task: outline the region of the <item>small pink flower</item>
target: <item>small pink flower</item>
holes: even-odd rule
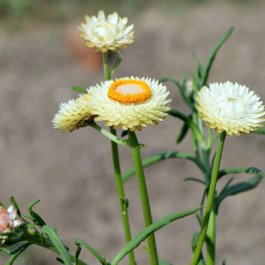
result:
[[[0,208],[0,233],[5,232],[7,229],[10,221],[10,217],[8,212],[5,208],[1,207]]]
[[[4,207],[0,206],[0,233],[10,232],[13,228],[19,226],[21,223],[21,221],[17,215],[17,211],[14,207],[13,204],[6,209]]]

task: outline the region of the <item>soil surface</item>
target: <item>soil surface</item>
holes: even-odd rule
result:
[[[0,169],[1,175],[0,200],[7,203],[10,196],[14,195],[24,211],[29,203],[36,198],[42,200],[36,209],[50,225],[56,227],[63,240],[74,250],[72,237],[79,237],[89,242],[107,257],[111,259],[124,243],[119,212],[119,202],[116,196],[109,142],[95,131],[91,129],[81,129],[70,134],[62,134],[52,128],[51,120],[56,112],[60,103],[76,96],[69,88],[73,85],[89,86],[102,81],[102,71],[88,68],[73,49],[69,36],[72,25],[63,27],[44,26],[11,33],[0,29]],[[220,82],[229,80],[244,84],[256,91],[265,101],[265,48],[264,7],[246,7],[211,4],[186,9],[166,10],[151,7],[137,16],[128,19],[135,24],[136,38],[135,43],[123,51],[124,60],[117,75],[122,76],[132,75],[153,77],[172,76],[180,80],[187,71],[191,71],[193,67],[191,52],[195,51],[204,62],[209,52],[219,38],[229,26],[234,26],[235,30],[231,38],[218,55],[210,80]],[[265,198],[264,194],[265,182],[263,181],[257,189],[228,199],[223,204],[219,214],[217,236],[217,264],[221,264],[222,257],[226,256],[230,265],[264,265],[265,227]],[[168,160],[146,170],[154,220],[170,213],[192,208],[198,205],[202,191],[201,185],[183,181],[186,176],[201,176],[192,163],[182,160]],[[198,228],[195,218],[189,217],[171,224],[157,233],[157,239],[160,256],[176,265],[189,264],[191,257],[191,236]],[[241,137],[228,137],[224,152],[222,167],[241,166],[254,166],[264,170],[265,138],[261,136],[249,135]],[[141,142],[148,146],[143,151],[143,157],[160,151],[173,150],[192,152],[189,137],[179,146],[175,145],[176,136],[181,127],[181,122],[170,117],[155,128],[147,128],[138,134]],[[136,181],[133,177],[126,184],[126,193],[130,202],[130,213],[133,235],[143,228],[143,220],[140,210]],[[48,265],[57,264],[54,255],[35,247],[29,249],[16,265]],[[173,100],[172,106],[183,111],[187,111],[181,102],[178,91],[174,86],[169,86]],[[131,166],[130,152],[125,148],[121,148],[122,169]],[[148,264],[148,259],[143,247],[137,249],[138,264]],[[98,264],[93,257],[84,252],[83,257],[93,264]],[[245,176],[236,176],[234,180],[245,179]]]

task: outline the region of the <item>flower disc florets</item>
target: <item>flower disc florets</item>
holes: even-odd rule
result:
[[[227,135],[233,135],[231,134],[239,135],[243,133],[248,133],[257,129],[265,119],[264,118],[265,113],[264,106],[259,97],[255,93],[245,86],[227,81],[224,83],[216,83],[210,84],[209,88],[205,86],[199,92],[195,98],[196,102],[196,107],[202,119],[206,122],[208,126],[214,129],[218,132],[226,131]]]
[[[128,78],[127,77],[121,79],[106,81],[99,85],[89,88],[90,100],[90,105],[91,113],[96,116],[95,120],[105,122],[106,126],[112,126],[116,128],[128,129],[132,131],[139,130],[148,125],[155,125],[165,118],[169,109],[169,99],[167,99],[169,93],[165,86],[157,81],[147,78],[133,78],[135,77]]]
[[[98,12],[97,18],[96,16],[88,17],[90,16],[85,16],[85,23],[83,23],[79,26],[80,36],[85,40],[85,44],[89,47],[94,48],[99,51],[104,52],[109,50],[114,51],[118,49],[126,47],[133,42],[134,36],[133,25],[127,26],[128,18],[120,18],[116,12],[111,14],[106,17],[102,10]]]
[[[84,126],[89,122],[93,120],[88,104],[89,102],[89,95],[81,95],[79,98],[70,100],[66,103],[62,103],[60,104],[58,113],[55,115],[52,121],[54,128],[61,130],[63,132],[71,132],[74,130]]]

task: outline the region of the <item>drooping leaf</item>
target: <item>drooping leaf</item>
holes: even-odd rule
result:
[[[129,241],[119,252],[112,261],[110,265],[115,265],[119,264],[119,262],[133,250],[143,241],[149,236],[158,230],[170,223],[178,219],[183,218],[192,214],[196,213],[200,208],[194,208],[193,210],[187,211],[172,214],[164,217],[160,219],[144,229]]]
[[[218,178],[219,179],[226,175],[235,174],[240,174],[242,173],[251,174],[264,176],[264,174],[260,169],[253,167],[235,167],[231,168],[226,168],[219,171]]]
[[[15,261],[20,255],[20,254],[26,250],[29,245],[28,243],[28,245],[24,245],[24,247],[21,247],[16,253],[12,254],[8,260],[5,264],[6,265],[12,265]]]
[[[253,189],[258,186],[258,185],[261,181],[263,178],[263,176],[261,175],[256,175],[245,181],[230,185],[225,189],[225,191],[220,194],[217,198],[217,209],[219,208],[222,201],[226,198],[230,196],[236,195],[236,194],[245,192],[249,190]]]
[[[102,255],[90,245],[84,241],[78,238],[76,238],[74,239],[76,246],[81,245],[85,247],[92,255],[96,257],[99,262],[103,265],[109,264],[108,263],[105,257]]]
[[[49,226],[45,225],[42,228],[42,230],[48,237],[57,251],[63,261],[65,265],[73,265],[71,259],[71,257],[63,243],[59,237],[57,231],[53,228]]]
[[[190,101],[186,95],[185,90],[181,83],[176,80],[175,78],[171,77],[164,77],[159,79],[159,83],[170,82],[177,86],[177,87],[179,90],[182,98],[187,105],[191,108],[193,107]]]
[[[193,162],[199,167],[201,166],[194,156],[190,154],[186,153],[179,152],[175,151],[171,151],[167,152],[163,152],[152,155],[144,159],[143,159],[142,163],[144,168],[150,167],[151,166],[163,160],[175,158],[181,159],[185,159],[189,160]],[[131,167],[124,173],[122,177],[123,181],[124,182],[128,181],[135,173],[135,171],[134,167]]]
[[[178,144],[182,142],[186,136],[190,128],[188,124],[186,123],[184,123],[178,136],[177,135],[176,143]]]
[[[19,252],[23,249],[23,250],[27,248],[27,247],[31,245],[31,244],[25,241],[21,241],[19,242],[8,246],[2,247],[0,249],[0,254],[1,256],[10,255],[8,256],[14,255]]]
[[[28,210],[32,219],[35,224],[41,227],[44,227],[42,226],[46,225],[45,221],[41,218],[39,214],[37,214],[34,210],[33,212],[33,207],[40,202],[40,200],[36,200],[34,201],[28,206]]]
[[[176,118],[178,118],[187,123],[189,122],[189,117],[175,109],[172,109],[168,111],[168,114]]]
[[[196,182],[203,185],[204,187],[205,185],[205,181],[202,180],[198,178],[192,177],[188,177],[184,179],[185,182],[190,181]]]

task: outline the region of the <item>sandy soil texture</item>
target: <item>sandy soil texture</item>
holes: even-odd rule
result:
[[[49,224],[58,228],[59,233],[66,243],[74,249],[71,238],[79,237],[89,242],[109,258],[113,257],[117,251],[124,243],[119,212],[119,204],[116,194],[110,153],[109,142],[91,129],[83,129],[70,134],[62,134],[52,128],[51,120],[60,103],[77,95],[68,89],[73,85],[89,86],[103,79],[101,71],[88,71],[72,53],[66,41],[67,27],[44,27],[13,33],[0,32],[0,199],[6,202],[13,194],[21,204],[23,209],[34,199],[42,199],[36,208]],[[192,70],[193,65],[191,53],[194,50],[203,61],[216,41],[230,25],[234,26],[235,30],[231,38],[218,55],[210,80],[219,82],[229,80],[245,84],[257,92],[265,100],[265,49],[264,8],[219,5],[198,6],[187,10],[172,10],[168,12],[154,8],[146,10],[138,16],[130,19],[135,24],[136,42],[124,51],[124,58],[118,76],[130,75],[147,76],[158,78],[166,75],[181,79],[187,70]],[[264,265],[265,227],[265,198],[264,193],[265,181],[253,191],[231,198],[224,203],[221,209],[217,234],[218,244],[218,265],[223,256],[227,256],[229,265]],[[170,213],[191,208],[198,205],[202,190],[198,184],[183,182],[183,178],[200,174],[191,163],[181,160],[169,160],[146,170],[154,218],[158,218]],[[190,217],[170,225],[157,233],[158,246],[161,257],[177,265],[189,264],[191,256],[190,237],[198,228],[194,217]],[[264,170],[265,137],[250,135],[241,137],[229,137],[225,149],[222,167],[235,166],[254,166]],[[169,117],[156,128],[148,128],[139,133],[140,141],[148,146],[143,151],[144,156],[161,151],[170,150],[191,151],[190,142],[187,138],[180,146],[175,146],[176,135],[181,126],[181,122]],[[143,227],[136,182],[133,177],[126,185],[126,190],[130,203],[130,215],[134,234]],[[32,248],[16,264],[37,265],[56,264],[54,256],[46,252],[38,252],[37,248]],[[172,105],[181,110],[186,111],[180,100],[180,96],[176,88],[169,86],[173,100]],[[121,154],[124,170],[131,165],[130,152],[125,148],[121,148]],[[140,247],[136,253],[140,256],[138,264],[148,264],[144,249]],[[90,255],[83,255],[93,264],[98,264]]]

